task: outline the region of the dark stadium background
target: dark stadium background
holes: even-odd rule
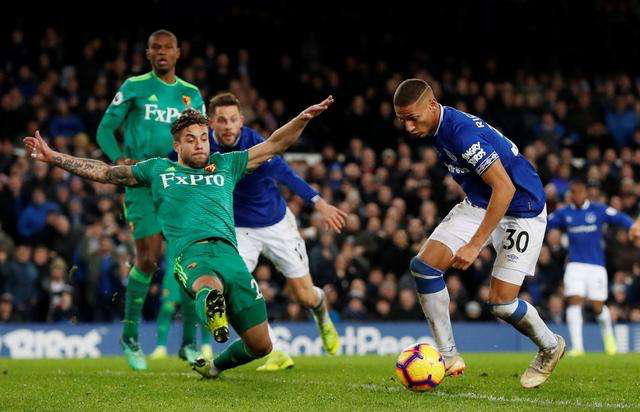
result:
[[[336,95],[336,105],[306,132],[296,152],[323,153],[323,162],[313,167],[297,162],[295,168],[330,200],[353,213],[345,234],[319,237],[311,209],[285,191],[305,233],[314,279],[328,291],[334,317],[346,320],[423,320],[406,268],[418,245],[460,197],[423,143],[406,139],[393,118],[390,96],[398,80],[415,75],[433,80],[442,103],[467,109],[504,131],[537,166],[548,190],[550,212],[562,203],[567,181],[575,176],[589,180],[591,195],[636,217],[640,167],[640,81],[638,77],[640,5],[638,1],[520,1],[392,2],[385,4],[337,2],[241,2],[222,1],[85,4],[80,7],[56,5],[2,14],[0,39],[0,322],[116,322],[121,318],[125,277],[133,248],[119,206],[121,191],[111,186],[84,183],[43,166],[29,167],[19,158],[20,138],[38,128],[61,149],[84,156],[100,156],[95,143],[96,126],[117,88],[126,77],[148,71],[143,48],[148,34],[160,27],[175,31],[182,45],[183,59],[178,62],[178,75],[199,86],[206,100],[246,73],[240,88],[249,124],[267,134],[301,108],[330,93]],[[621,231],[609,231],[607,237],[612,315],[615,321],[640,321],[640,254]],[[565,249],[559,238],[551,237],[543,249],[536,278],[527,282],[524,294],[551,322],[563,322],[562,277]],[[487,250],[469,271],[447,273],[453,320],[492,320],[484,304],[492,252]],[[273,319],[300,320],[307,315],[283,296],[282,279],[268,264],[256,270]],[[39,233],[23,234],[18,226],[37,188],[42,188],[52,212]],[[145,306],[145,319],[153,320],[159,304],[157,279]],[[239,65],[239,50],[246,50],[247,65]],[[380,212],[378,229],[374,216],[376,207]],[[70,115],[58,115],[66,104]]]

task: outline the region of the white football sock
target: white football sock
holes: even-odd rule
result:
[[[438,292],[427,294],[418,294],[419,300],[424,314],[427,319],[430,329],[438,350],[444,357],[451,357],[457,355],[458,353],[453,335],[449,310],[450,296],[446,287]]]
[[[495,316],[500,318],[511,324],[520,332],[531,339],[540,349],[545,350],[555,348],[558,342],[554,333],[548,327],[540,317],[536,309],[526,301],[518,299],[513,300],[515,301],[503,304],[491,304],[491,311]]]
[[[313,286],[313,288],[316,293],[318,297],[318,303],[316,307],[309,309],[314,318],[318,327],[319,327],[326,322],[330,321],[330,317],[325,303],[325,294],[323,290],[319,287]]]
[[[614,332],[613,331],[612,322],[610,312],[607,306],[603,304],[601,313],[596,317],[598,323],[600,327],[601,333],[603,337],[609,336],[613,336]]]
[[[569,305],[566,310],[566,319],[568,327],[572,345],[572,349],[578,351],[584,351],[582,330],[583,328],[583,320],[582,305],[577,305]]]
[[[427,319],[430,329],[438,350],[444,357],[452,357],[458,355],[458,353],[453,335],[449,310],[450,297],[443,278],[444,272],[430,266],[417,256],[410,261],[410,271],[415,280],[418,297],[424,314]]]

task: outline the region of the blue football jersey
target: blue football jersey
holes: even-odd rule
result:
[[[457,183],[461,185],[469,201],[474,205],[486,209],[492,192],[491,187],[482,180],[481,175],[499,158],[515,187],[516,191],[506,213],[507,216],[528,218],[538,216],[545,207],[545,195],[542,183],[536,171],[527,159],[521,155],[515,144],[497,130],[478,117],[468,114],[447,106],[441,106],[440,122],[433,137],[433,144],[441,159]]]
[[[604,266],[605,262],[602,236],[603,226],[607,224],[624,227],[629,229],[633,223],[632,219],[626,214],[604,204],[587,201],[579,208],[572,204],[558,209],[549,216],[547,229],[560,229],[566,231],[569,239],[569,249],[568,258],[569,262],[578,262]]]

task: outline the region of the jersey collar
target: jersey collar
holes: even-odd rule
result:
[[[442,105],[440,104],[439,103],[440,111],[440,116],[438,124],[435,132],[434,132],[433,136],[437,136],[438,133],[443,120],[444,113],[444,109]]]
[[[176,86],[179,82],[179,80],[177,76],[175,76],[175,82],[173,83],[168,83],[163,80],[152,70],[150,74],[154,77],[164,85],[171,87]]]
[[[585,210],[589,208],[590,206],[590,201],[588,200],[586,200],[583,204],[581,208],[579,209],[584,210]],[[573,209],[577,209],[577,206],[573,203],[571,203],[572,210]]]

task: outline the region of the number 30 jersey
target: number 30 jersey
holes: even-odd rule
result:
[[[478,117],[457,110],[447,106],[440,106],[441,110],[440,120],[432,141],[435,149],[457,183],[461,185],[469,200],[473,205],[486,209],[493,189],[482,180],[482,175],[496,160],[500,160],[516,189],[514,196],[505,215],[520,218],[537,217],[545,207],[545,195],[542,183],[537,173],[529,161],[521,155],[515,144],[497,130]]]

